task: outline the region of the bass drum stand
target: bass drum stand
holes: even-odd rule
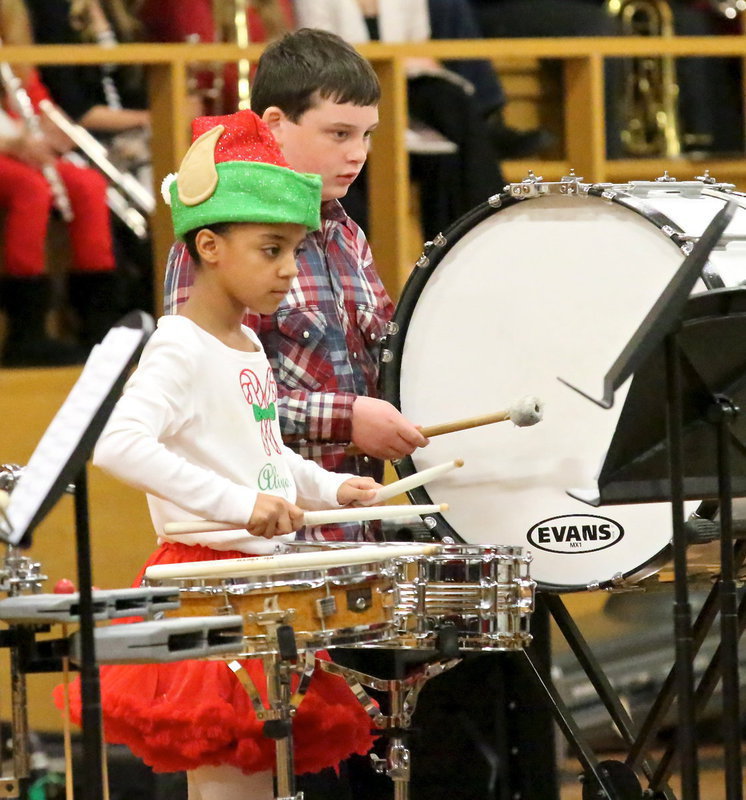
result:
[[[669,798],[671,792],[665,785],[674,751],[679,750],[683,800],[696,800],[699,796],[698,754],[695,727],[698,713],[722,677],[726,798],[739,800],[743,797],[740,734],[738,639],[744,627],[745,601],[737,602],[736,571],[744,559],[744,543],[733,544],[732,505],[734,490],[741,496],[746,492],[743,476],[746,465],[743,424],[737,424],[737,400],[743,396],[746,368],[738,346],[746,326],[746,293],[741,289],[726,289],[689,298],[686,270],[700,267],[694,257],[710,251],[716,224],[726,223],[733,211],[727,206],[708,228],[672,283],[681,297],[666,292],[618,361],[605,378],[606,398],[596,403],[609,408],[616,388],[634,372],[621,420],[599,473],[597,502],[670,502],[673,522],[675,665],[641,730],[637,730],[557,597],[548,600],[552,613],[630,749],[626,763],[608,762],[604,774],[593,774],[593,785],[584,798],[596,797],[598,786],[610,797],[642,797],[632,767],[641,767],[650,781],[649,790]],[[720,513],[721,574],[693,627],[688,593],[686,552],[689,541],[684,515],[684,499],[717,496]],[[654,771],[642,755],[676,694],[678,699],[678,739]],[[718,610],[719,599],[721,643],[695,692],[694,659]],[[575,739],[560,703],[553,704],[559,724]],[[600,777],[611,778],[610,794]],[[547,691],[554,703],[556,693],[548,685]]]

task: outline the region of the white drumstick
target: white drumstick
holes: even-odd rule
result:
[[[149,580],[185,579],[205,577],[249,575],[253,573],[288,572],[306,569],[321,569],[329,567],[386,561],[397,558],[413,557],[432,554],[438,552],[442,546],[436,544],[388,545],[384,547],[372,545],[297,553],[195,562],[152,565],[145,570],[145,577]]]
[[[445,474],[454,469],[462,467],[465,462],[461,459],[456,459],[419,471],[412,475],[389,484],[385,486],[377,492],[373,499],[365,503],[366,506],[386,501],[398,495],[425,484]]]
[[[443,512],[447,510],[447,504],[427,505],[400,505],[346,508],[316,511],[308,511],[304,513],[304,526],[313,526],[383,519],[393,519],[415,515],[424,515]],[[165,534],[186,534],[240,529],[240,526],[212,521],[196,521],[170,522],[164,525]]]

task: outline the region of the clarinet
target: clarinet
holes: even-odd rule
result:
[[[147,221],[137,208],[149,215],[155,211],[155,198],[152,192],[145,187],[132,175],[121,170],[110,161],[105,147],[83,127],[73,122],[46,98],[39,103],[40,112],[71,140],[80,150],[92,165],[96,167],[112,182],[107,191],[107,198],[110,210],[120,218],[140,239],[147,238]],[[80,164],[75,158],[78,154],[73,152],[65,155],[67,159]]]
[[[17,112],[24,121],[30,134],[35,138],[43,138],[43,134],[39,120],[33,108],[32,102],[21,81],[14,73],[9,63],[0,61],[0,79],[4,85],[9,99]],[[66,188],[55,166],[50,163],[43,166],[41,170],[51,190],[54,205],[65,222],[73,221],[74,216]]]

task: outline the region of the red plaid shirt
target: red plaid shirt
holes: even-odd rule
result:
[[[281,396],[278,402],[283,440],[303,456],[317,462],[326,469],[382,478],[382,462],[365,456],[346,456],[344,450],[351,440],[352,404],[357,395],[376,395],[380,341],[394,308],[375,270],[369,246],[362,230],[348,217],[337,200],[323,203],[321,229],[307,235],[297,260],[299,272],[292,289],[274,315],[246,314],[245,323],[258,332],[275,374]],[[195,269],[183,243],[175,243],[169,255],[165,280],[164,313],[173,313],[187,298]],[[329,540],[360,540],[367,537],[359,524],[306,529],[298,535],[304,539]]]

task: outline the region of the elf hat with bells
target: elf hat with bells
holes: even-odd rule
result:
[[[168,176],[161,187],[164,200],[170,206],[175,234],[181,239],[188,231],[221,222],[296,223],[315,231],[320,225],[321,179],[318,175],[299,173],[289,167],[270,131],[259,117],[250,110],[243,110],[229,115],[196,118],[192,123],[193,142],[183,159],[177,174]]]

